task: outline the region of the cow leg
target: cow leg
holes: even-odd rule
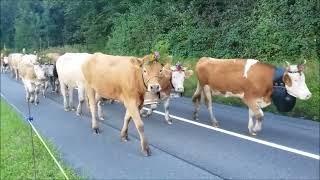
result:
[[[15,69],[15,78],[18,82],[18,71],[19,70]]]
[[[26,102],[29,102],[30,98],[30,93],[29,92],[27,83],[23,80],[23,83],[25,88],[26,98]]]
[[[76,110],[73,104],[73,92],[74,88],[69,86],[68,89],[69,102],[69,106],[72,111],[75,111]]]
[[[46,95],[45,95],[49,86],[49,84],[50,82],[46,80],[45,83],[44,92],[43,93],[43,97],[46,98]]]
[[[98,125],[98,123],[96,119],[96,105],[95,94],[94,90],[86,85],[86,89],[85,90],[87,94],[89,102],[90,109],[92,120],[92,128],[94,132],[94,133],[99,134],[100,132]]]
[[[128,137],[128,126],[131,119],[131,117],[128,110],[126,110],[126,114],[125,114],[123,127],[121,131],[121,141],[123,142],[127,142],[129,140]]]
[[[193,113],[193,119],[197,121],[199,120],[199,115],[200,105],[201,97],[202,89],[199,82],[197,84],[197,88],[192,98],[193,104],[194,102],[195,109]]]
[[[34,93],[35,101],[35,105],[38,105],[39,104],[39,100],[38,96],[40,92],[40,85],[33,85],[35,86]]]
[[[49,77],[49,82],[51,87],[51,91],[54,92],[56,91],[55,81],[54,77],[50,76],[52,77]]]
[[[61,82],[61,87],[60,85],[62,96],[63,96],[64,104],[64,110],[66,111],[70,111],[70,110],[67,97],[67,88],[66,84],[62,83]]]
[[[256,115],[257,119],[256,117],[256,122],[254,128],[253,127],[253,132],[257,133],[261,131],[262,127],[262,123],[264,115],[264,114],[261,108],[259,108],[259,114]]]
[[[79,103],[78,105],[76,114],[79,116],[82,114],[82,107],[85,99],[84,95],[85,97],[85,91],[83,86],[78,86],[78,97]]]
[[[204,87],[204,95],[205,103],[207,107],[210,117],[211,123],[212,121],[212,126],[217,127],[219,127],[219,124],[215,117],[214,113],[213,112],[212,103],[212,99],[211,88],[207,85],[205,86]]]
[[[151,155],[151,151],[148,144],[147,140],[144,135],[144,125],[142,120],[141,119],[139,112],[139,110],[136,103],[134,102],[129,102],[129,104],[125,103],[126,105],[126,107],[130,114],[135,124],[135,125],[140,137],[140,139],[142,151],[145,156],[149,156]]]
[[[259,106],[257,104],[255,100],[244,100],[244,102],[248,105],[249,109],[249,120],[248,125],[249,133],[254,136],[257,135],[257,132],[261,131],[263,116],[264,116],[263,112]],[[257,119],[254,126],[253,118]]]
[[[248,129],[250,134],[253,134],[253,130],[254,122],[253,121],[254,115],[253,111],[249,108],[249,116]]]
[[[164,105],[165,115],[165,119],[168,124],[172,124],[172,119],[171,119],[169,114],[169,110],[170,96],[168,96],[164,101]]]
[[[58,79],[56,79],[55,81],[54,79],[55,89],[56,93],[59,94],[59,84],[60,84]]]
[[[96,93],[96,97],[95,97],[97,105],[98,114],[98,118],[101,120],[104,120],[103,110],[102,107],[102,103],[103,101],[101,96]]]
[[[152,105],[149,105],[147,110],[146,110],[142,108],[140,109],[140,113],[142,116],[142,117],[146,118],[144,117],[148,117],[152,114],[153,110]]]

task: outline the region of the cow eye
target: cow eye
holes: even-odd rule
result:
[[[160,73],[162,73],[162,71],[164,70],[160,69]]]
[[[143,71],[146,75],[147,71],[144,69],[145,70]]]

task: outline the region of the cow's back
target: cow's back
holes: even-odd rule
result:
[[[85,61],[85,60],[89,58],[92,54],[84,53],[67,53],[59,57],[56,63],[56,68],[59,78],[60,82],[62,82],[69,85],[74,87],[78,85],[76,84],[84,81],[83,72],[82,74],[81,66]]]
[[[125,97],[139,96],[140,92],[143,87],[140,87],[142,76],[140,72],[140,68],[132,63],[131,59],[135,57],[123,56],[115,56],[107,55],[99,53],[95,53],[92,57],[85,62],[83,66],[83,72],[86,80],[90,87],[92,87],[99,94],[104,97],[123,101]]]
[[[48,57],[51,64],[55,64],[58,59],[62,54],[58,53],[47,53],[46,55],[47,59]]]
[[[22,59],[23,54],[19,53],[13,53],[11,54],[10,54],[8,58],[9,58],[9,63],[11,67],[16,68],[17,68],[17,67],[19,63]]]
[[[26,54],[21,57],[21,62],[18,63],[33,64],[34,64],[38,62],[38,56],[33,54]]]
[[[19,73],[20,77],[26,80],[35,80],[36,78],[36,74],[35,74],[33,65],[32,65],[28,63],[19,63],[18,67],[19,71]]]
[[[246,64],[248,60],[244,59],[217,59],[204,57],[199,60],[196,66],[196,73],[198,77],[199,81],[201,85],[209,85],[213,90],[223,94],[230,92],[234,94],[238,94],[245,93],[255,94],[262,97],[265,92],[270,91],[270,87],[272,87],[272,76],[275,69],[271,66],[263,63],[257,62],[253,64],[246,70]]]

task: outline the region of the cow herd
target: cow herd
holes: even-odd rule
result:
[[[184,92],[184,80],[193,75],[193,71],[188,69],[180,64],[172,65],[170,63],[162,64],[158,61],[160,54],[156,52],[143,57],[123,56],[116,56],[99,53],[90,54],[86,53],[49,53],[41,56],[34,54],[13,53],[6,56],[1,55],[1,73],[11,72],[12,76],[17,80],[21,79],[25,89],[27,102],[38,104],[40,94],[45,97],[49,86],[53,91],[63,96],[64,111],[75,111],[78,116],[82,115],[83,103],[87,104],[92,118],[91,123],[94,133],[100,133],[97,117],[104,121],[102,106],[103,99],[116,100],[122,102],[126,109],[123,127],[121,131],[121,141],[128,141],[128,124],[132,119],[139,134],[143,154],[147,156],[151,154],[147,140],[144,135],[144,125],[141,118],[151,114],[158,104],[147,104],[151,106],[145,113],[142,106],[146,106],[147,94],[158,97],[163,101],[165,112],[165,119],[168,124],[172,123],[169,113],[170,94],[173,92],[180,93]],[[217,127],[218,123],[212,109],[212,95],[218,95],[238,97],[248,106],[249,112],[248,130],[251,135],[255,135],[261,130],[264,113],[261,109],[271,104],[271,98],[275,84],[282,87],[288,95],[304,100],[309,99],[311,94],[305,83],[304,64],[292,65],[288,64],[286,68],[280,68],[251,59],[216,59],[202,56],[197,63],[195,69],[195,74],[198,80],[197,87],[192,99],[195,106],[193,117],[197,121],[201,98],[203,97],[213,126]],[[74,88],[78,93],[78,106],[74,107],[73,98]],[[42,58],[50,60],[46,64],[40,63]]]

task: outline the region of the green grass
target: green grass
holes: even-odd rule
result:
[[[31,142],[30,132],[30,128],[28,124],[23,120],[21,116],[16,113],[8,104],[1,99],[1,174],[0,179],[6,180],[17,179],[33,179],[34,172],[33,165],[33,160]],[[63,175],[49,154],[36,135],[33,132],[33,137],[34,141],[36,158],[36,175],[37,179],[65,179]],[[63,168],[70,179],[82,179],[78,176],[69,168],[66,165],[62,164]],[[62,163],[59,157],[57,152],[50,143],[46,142],[49,147],[56,157],[60,163]]]

